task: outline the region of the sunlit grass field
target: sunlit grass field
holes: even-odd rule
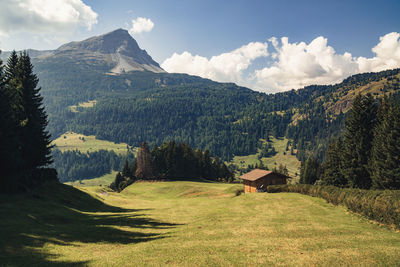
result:
[[[235,192],[243,185],[200,182],[161,182],[151,183],[143,182],[134,184],[118,194],[99,186],[74,188],[70,186],[49,184],[44,188],[26,195],[0,197],[0,266],[23,266],[43,265],[50,266],[158,266],[162,265],[181,266],[244,266],[269,265],[294,266],[400,266],[400,233],[378,225],[348,212],[342,207],[333,206],[320,199],[292,193],[256,193],[236,196]]]
[[[128,146],[134,153],[136,150],[135,148],[131,148],[125,143],[116,143],[104,140],[95,139],[97,138],[94,135],[88,136],[71,132],[66,132],[52,142],[52,144],[56,145],[59,150],[63,152],[68,151],[77,150],[81,152],[93,152],[101,150],[111,150],[118,154],[126,154],[128,151]]]
[[[90,179],[78,180],[70,182],[66,182],[65,184],[79,187],[96,186],[109,186],[115,179],[117,172],[118,171],[113,171],[109,173],[97,178]]]

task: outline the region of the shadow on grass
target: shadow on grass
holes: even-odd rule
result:
[[[142,214],[143,210],[124,209],[107,205],[86,193],[69,186],[58,184],[49,184],[29,194],[13,196],[0,196],[0,266],[30,266],[35,265],[86,266],[88,261],[54,261],[59,256],[46,251],[43,247],[47,244],[53,244],[63,246],[73,246],[72,242],[87,243],[94,243],[134,244],[168,237],[168,229],[175,228],[177,224],[158,221],[147,217]],[[145,233],[137,231],[141,229],[154,229],[154,231]]]

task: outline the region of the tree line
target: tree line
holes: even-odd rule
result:
[[[38,83],[38,78],[33,72],[33,67],[29,55],[25,52],[17,54],[14,50],[10,55],[5,66],[0,60],[0,160],[2,168],[0,191],[8,193],[15,192],[24,191],[36,186],[46,179],[56,179],[56,172],[54,169],[44,168],[52,162],[51,155],[50,134],[45,130],[48,123],[47,116],[43,106],[43,99],[40,94],[40,88],[37,87]]]
[[[114,151],[102,150],[91,152],[82,152],[75,150],[62,152],[57,149],[53,149],[52,154],[54,164],[57,168],[58,177],[61,182],[74,181],[78,180],[96,178],[111,172],[113,170],[121,170],[124,165],[124,163],[127,158],[132,159],[134,154],[122,155],[117,155]]]
[[[227,181],[229,182],[233,180],[233,174],[221,160],[217,157],[213,158],[208,150],[204,151],[191,148],[188,144],[182,143],[177,143],[173,141],[163,143],[161,146],[154,145],[151,152],[146,141],[140,145],[136,159],[130,162],[126,161],[123,170],[117,174],[115,180],[110,186],[113,190],[120,191],[130,184],[137,180],[158,180],[165,179],[169,180],[190,179],[205,179],[217,181]]]
[[[365,96],[357,95],[354,101],[348,117],[345,122],[345,131],[343,135],[338,138],[332,138],[330,143],[326,152],[326,160],[320,165],[318,159],[312,157],[308,158],[302,166],[301,177],[300,183],[313,184],[318,180],[321,185],[332,185],[340,187],[346,187],[366,189],[400,189],[400,97],[391,95],[380,100],[376,100],[369,94]]]

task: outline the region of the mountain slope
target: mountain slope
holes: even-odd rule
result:
[[[73,58],[78,62],[103,61],[107,64],[114,66],[109,72],[119,74],[124,72],[135,71],[141,71],[164,72],[164,70],[149,56],[145,50],[141,50],[136,42],[126,30],[119,29],[103,35],[97,36],[78,42],[72,42],[61,46],[51,55],[52,57],[67,58]]]
[[[312,153],[323,159],[326,144],[331,136],[338,135],[343,127],[343,121],[356,93],[372,93],[378,97],[399,91],[399,69],[375,73],[367,73],[352,76],[337,85],[318,85],[308,86],[302,89],[267,95],[229,83],[220,83],[190,75],[147,71],[124,71],[127,57],[143,67],[148,66],[159,67],[137,44],[125,30],[117,30],[107,34],[64,45],[54,51],[34,52],[35,71],[39,77],[46,108],[50,119],[49,129],[55,139],[68,130],[116,142],[124,142],[136,147],[141,141],[147,141],[152,145],[171,140],[188,142],[192,147],[210,150],[212,154],[228,159],[241,155],[255,154],[264,147],[260,139],[268,140],[269,136],[281,137],[285,136],[294,141],[297,157],[302,160]],[[120,64],[115,58],[120,57],[125,61]],[[110,71],[121,72],[118,76]]]
[[[53,62],[60,62],[64,61],[85,66],[85,65],[92,69],[96,69],[111,74],[119,74],[132,71],[149,71],[157,73],[165,72],[158,63],[154,61],[146,51],[141,49],[137,43],[127,31],[123,29],[118,29],[99,36],[95,36],[79,42],[72,42],[65,44],[54,50],[39,51],[37,50],[28,50],[29,56],[38,64],[47,64]],[[3,52],[0,58],[4,59],[9,56],[10,52]]]

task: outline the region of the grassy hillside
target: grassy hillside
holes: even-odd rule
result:
[[[282,138],[278,139],[276,138],[270,137],[273,146],[277,152],[277,154],[273,156],[269,157],[262,157],[263,164],[271,170],[275,167],[279,167],[279,164],[285,165],[288,169],[290,177],[296,177],[295,173],[299,174],[300,172],[299,168],[301,163],[295,156],[290,154],[290,149],[286,152],[286,147],[288,140],[287,138]],[[252,165],[259,164],[259,153],[246,156],[235,156],[230,163],[236,165],[240,168],[247,168],[248,165]]]
[[[102,150],[111,150],[118,154],[126,154],[128,150],[128,146],[130,150],[131,148],[125,143],[116,143],[104,140],[95,139],[97,138],[92,135],[88,136],[71,132],[66,132],[52,142],[52,144],[56,145],[59,150],[63,152],[64,151],[68,151],[77,150],[81,152],[92,152]]]
[[[109,186],[115,179],[117,172],[118,171],[113,171],[109,173],[97,178],[89,179],[85,179],[80,181],[66,182],[65,184],[74,186],[79,187],[98,186]]]
[[[48,185],[42,189],[27,195],[0,197],[0,265],[25,266],[40,265],[109,266],[137,266],[170,265],[174,266],[269,265],[307,266],[314,265],[337,266],[367,265],[395,266],[400,264],[400,234],[347,212],[344,208],[329,205],[320,199],[292,193],[235,195],[234,192],[242,185],[186,182],[160,182],[156,183],[137,183],[129,187],[120,194],[107,191],[99,187],[86,187],[79,190],[66,185]]]

